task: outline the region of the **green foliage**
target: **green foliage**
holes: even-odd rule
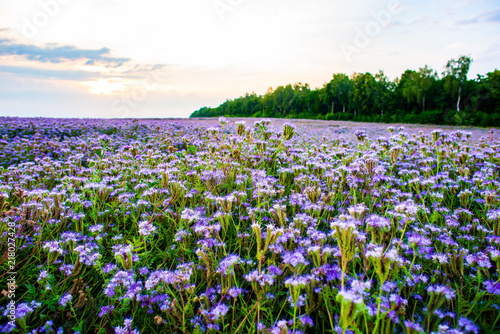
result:
[[[369,122],[398,122],[427,124],[481,126],[500,126],[500,71],[496,70],[473,80],[468,80],[467,76],[472,59],[467,56],[461,56],[457,60],[451,59],[447,63],[440,79],[436,71],[426,65],[416,70],[406,70],[400,77],[393,81],[389,81],[382,71],[374,75],[370,73],[355,73],[351,76],[341,73],[333,74],[332,79],[320,88],[311,89],[308,84],[297,83],[268,89],[267,93],[259,96],[254,93],[232,100],[228,100],[216,108],[204,107],[194,112],[190,117],[255,117],[336,120],[347,120]]]

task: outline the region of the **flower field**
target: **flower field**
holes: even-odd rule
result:
[[[0,120],[0,291],[0,332],[25,333],[271,333],[500,333],[500,142],[497,129],[480,137],[460,129],[408,132],[404,127],[386,127],[380,136],[364,129],[340,131],[265,120],[236,122],[222,118],[211,123],[193,120],[77,120],[4,118]]]

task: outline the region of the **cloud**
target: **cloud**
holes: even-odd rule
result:
[[[104,47],[98,50],[80,49],[74,46],[67,46],[47,45],[43,47],[32,45],[11,43],[13,41],[6,39],[0,39],[0,56],[5,55],[16,55],[25,57],[28,60],[46,63],[60,63],[66,61],[86,60],[86,65],[94,65],[97,63],[103,63],[111,67],[118,67],[131,59],[128,58],[117,58],[109,57],[110,49]]]
[[[500,55],[500,41],[497,41],[492,44],[481,54],[481,58],[486,59],[490,59],[494,61],[496,61]],[[489,71],[491,70],[491,66],[488,70]]]
[[[500,22],[500,8],[497,8],[497,9],[491,12],[486,13],[485,18],[486,21],[489,22]]]
[[[500,23],[500,8],[498,8],[491,11],[484,11],[480,14],[474,17],[467,19],[463,19],[456,21],[456,24],[461,25],[465,25],[477,23]]]
[[[151,66],[149,70],[132,70],[118,73],[118,72],[101,73],[82,70],[69,70],[71,69],[63,70],[49,69],[27,66],[22,66],[0,65],[0,74],[13,74],[17,77],[31,77],[49,80],[56,79],[54,80],[86,81],[98,79],[123,79],[140,80],[147,76],[147,74],[153,71],[158,71],[162,68],[160,67]],[[153,76],[155,77],[159,76],[161,72],[159,72]]]
[[[36,77],[46,79],[51,79],[70,80],[75,81],[88,80],[100,77],[100,75],[92,72],[72,70],[56,70],[36,68],[33,67],[17,66],[0,65],[0,73],[14,74],[19,76],[26,77]]]
[[[163,64],[145,65],[137,64],[128,70],[123,72],[125,74],[138,73],[156,71],[160,71],[164,69],[165,67],[174,66],[172,65]]]
[[[463,19],[456,21],[456,24],[459,25],[464,25],[473,24],[478,22],[478,18],[477,17],[475,18],[467,19]]]
[[[423,24],[428,23],[428,19],[424,16],[426,15],[421,15],[418,17],[416,17],[409,20],[404,21],[396,20],[389,23],[389,25],[400,26],[410,26],[419,25]]]
[[[450,44],[445,47],[446,50],[450,50],[454,49],[467,47],[467,44],[459,42],[458,43],[454,43]]]

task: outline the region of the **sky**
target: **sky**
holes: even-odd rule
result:
[[[204,106],[215,107],[228,100],[250,93],[265,94],[268,88],[301,82],[316,88],[331,80],[333,73],[347,74],[383,71],[392,80],[398,77],[407,69],[416,69],[428,65],[441,74],[447,61],[467,54],[473,59],[468,78],[473,79],[499,68],[500,50],[500,0],[439,0],[435,1],[383,0],[144,0],[0,0],[0,116],[96,118],[181,118]]]

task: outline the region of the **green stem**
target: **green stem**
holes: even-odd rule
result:
[[[260,301],[260,298],[257,302],[247,314],[244,318],[241,323],[238,327],[234,333],[235,334],[239,331],[241,327],[245,322],[248,317],[257,306]]]
[[[326,307],[329,318],[329,321],[332,329],[333,331],[335,327],[334,326],[332,321],[332,317],[329,309],[329,304],[326,299],[327,298],[324,298],[324,302]],[[329,296],[331,294],[328,294],[328,298]]]
[[[377,299],[377,318],[374,330],[373,329],[373,333],[377,333],[377,330],[379,326],[380,320],[380,310],[381,298],[383,290],[383,287],[384,281],[381,280],[380,285],[380,290],[379,295]]]
[[[401,243],[406,231],[408,224],[408,220],[406,217],[405,222],[405,226],[400,239],[398,243],[397,249],[399,249]]]

